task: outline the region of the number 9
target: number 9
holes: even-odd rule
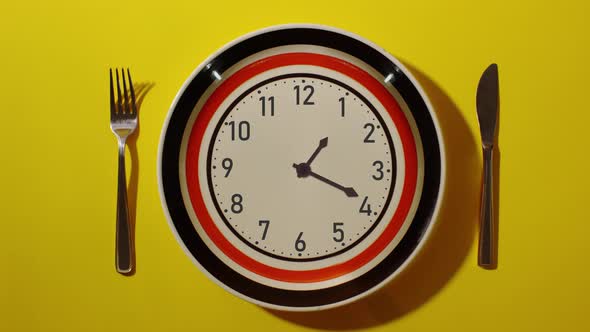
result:
[[[232,159],[228,158],[224,158],[222,162],[222,168],[227,171],[226,172],[225,177],[227,178],[229,175],[233,167],[233,163]]]

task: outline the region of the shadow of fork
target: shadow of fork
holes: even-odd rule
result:
[[[141,122],[140,118],[141,108],[146,95],[155,86],[155,82],[140,82],[134,84],[136,99],[136,104],[138,115],[138,124],[136,130],[127,140],[127,145],[130,156],[130,174],[127,186],[128,209],[130,226],[130,230],[132,242],[132,255],[131,259],[133,263],[133,269],[125,275],[129,276],[135,275],[137,267],[136,260],[135,241],[136,227],[137,205],[138,184],[140,168],[140,164],[137,146],[139,140],[141,128]]]

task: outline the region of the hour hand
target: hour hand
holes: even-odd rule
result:
[[[307,165],[311,165],[312,162],[323,148],[327,147],[328,143],[328,137],[324,137],[326,138],[321,139],[318,146],[306,163]]]

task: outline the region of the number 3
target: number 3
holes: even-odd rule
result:
[[[378,176],[374,175],[372,175],[372,177],[373,179],[378,181],[383,179],[384,176],[383,167],[384,166],[382,161],[375,161],[372,165],[377,167],[376,171],[378,172]]]

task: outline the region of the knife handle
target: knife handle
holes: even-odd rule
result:
[[[479,246],[478,261],[479,266],[486,268],[494,268],[493,258],[495,250],[494,249],[495,244],[494,239],[494,226],[493,203],[493,145],[483,147],[484,169],[482,194],[481,199]]]

